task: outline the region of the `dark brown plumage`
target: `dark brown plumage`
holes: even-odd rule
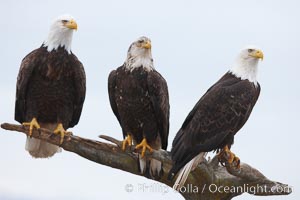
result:
[[[219,150],[223,148],[227,145],[230,147],[233,144],[234,136],[242,127],[248,119],[253,108],[258,98],[260,91],[259,83],[257,86],[247,80],[242,80],[230,73],[226,73],[222,78],[207,91],[194,107],[185,120],[181,128],[178,132],[173,142],[171,154],[174,164],[169,173],[171,179],[182,167],[201,152],[208,152],[214,150]]]
[[[36,117],[38,122],[43,123],[62,123],[65,129],[75,126],[78,122],[80,117],[85,97],[85,73],[82,64],[73,53],[69,54],[64,48],[60,47],[56,50],[48,52],[46,47],[42,46],[28,54],[22,61],[18,77],[17,84],[15,111],[15,120],[21,123],[32,120],[33,117]]]
[[[124,138],[131,132],[137,143],[141,142],[144,135],[151,146],[157,146],[156,141],[158,135],[161,139],[161,148],[166,150],[168,143],[169,119],[169,101],[167,84],[163,77],[155,70],[148,72],[141,67],[132,71],[126,70],[124,66],[122,66],[110,73],[108,82],[109,96],[112,109],[122,128]]]

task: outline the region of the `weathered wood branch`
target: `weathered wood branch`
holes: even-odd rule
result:
[[[292,188],[288,185],[273,181],[270,180],[257,170],[246,163],[241,163],[241,167],[240,170],[236,170],[226,163],[225,167],[219,165],[216,156],[214,158],[199,165],[190,175],[186,183],[185,187],[181,188],[180,192],[185,199],[197,200],[216,199],[228,200],[245,192],[255,195],[267,196],[272,195],[286,195],[292,193]],[[87,159],[103,165],[115,168],[131,173],[142,176],[139,172],[137,162],[138,157],[133,148],[122,151],[120,147],[121,141],[115,139],[108,136],[100,136],[101,138],[114,143],[111,144],[83,138],[70,134],[65,136],[63,144],[60,145],[63,149],[77,154]],[[167,173],[171,167],[171,160],[169,152],[161,150],[159,151],[155,151],[151,154],[146,154],[146,156],[157,159],[163,162],[163,169],[165,173],[162,178],[158,181],[172,187],[173,183],[167,179]],[[60,136],[53,134],[49,130],[41,128],[33,131],[32,137],[46,141],[53,144],[59,145]],[[22,132],[28,135],[28,128],[21,125],[17,125],[5,123],[0,126],[7,130]]]

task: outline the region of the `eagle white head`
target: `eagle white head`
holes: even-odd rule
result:
[[[248,80],[256,85],[257,85],[257,68],[259,60],[260,58],[262,61],[264,56],[262,51],[258,48],[254,46],[249,45],[242,49],[236,59],[230,71],[233,74],[237,77],[241,78],[243,80]]]
[[[71,15],[65,14],[55,19],[52,24],[47,38],[44,43],[44,46],[46,46],[48,51],[56,50],[59,47],[64,47],[67,52],[68,50],[68,53],[71,53],[71,47],[73,32],[75,30],[77,30],[77,24],[75,20]]]
[[[125,65],[126,69],[131,71],[135,69],[135,68],[142,67],[146,70],[148,71],[152,71],[154,68],[153,64],[153,60],[151,52],[151,41],[149,38],[142,36],[144,37],[141,37],[130,45],[129,50],[128,48],[127,58],[125,62]]]

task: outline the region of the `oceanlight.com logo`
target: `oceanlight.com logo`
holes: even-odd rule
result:
[[[126,184],[124,188],[126,192],[130,193],[134,192],[143,193],[158,193],[163,195],[167,193],[170,191],[184,193],[202,193],[200,194],[209,193],[215,194],[220,193],[239,193],[262,194],[269,194],[276,193],[274,194],[286,193],[290,193],[292,192],[292,188],[288,186],[284,187],[278,186],[270,188],[266,186],[254,185],[245,184],[241,186],[228,186],[213,184],[205,184],[201,187],[196,186],[192,184],[188,184],[182,187],[177,191],[164,184],[160,183],[154,183],[150,184],[146,183],[140,183],[136,184]],[[173,188],[177,188],[175,184]]]

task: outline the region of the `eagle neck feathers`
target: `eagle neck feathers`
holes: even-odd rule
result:
[[[253,83],[254,83],[255,87],[257,87],[258,86],[257,77],[258,60],[256,59],[257,60],[252,59],[248,60],[242,58],[238,58],[233,65],[233,66],[230,71],[233,75],[241,79],[242,80],[247,80]]]
[[[128,56],[125,62],[125,69],[128,71],[132,72],[133,70],[138,68],[141,67],[148,72],[153,71],[154,69],[153,60],[151,55],[145,54],[147,55],[139,56],[134,56],[128,55]]]
[[[57,50],[60,47],[64,48],[70,55],[71,53],[71,47],[72,41],[73,31],[62,31],[55,29],[54,30],[50,30],[49,34],[46,40],[44,41],[43,46],[47,47],[47,51],[50,52],[53,50]]]

